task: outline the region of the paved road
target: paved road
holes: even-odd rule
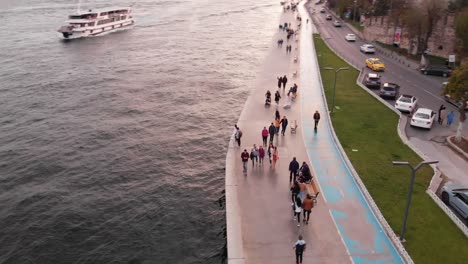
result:
[[[411,63],[411,67],[408,67],[408,62],[402,63],[379,52],[374,55],[365,55],[358,50],[361,45],[366,43],[359,39],[355,42],[347,42],[343,37],[349,33],[354,33],[345,25],[340,28],[333,27],[333,21],[327,21],[325,18],[327,14],[319,13],[319,9],[324,5],[310,5],[309,8],[321,35],[334,50],[336,52],[353,64],[361,68],[365,68],[365,74],[372,71],[365,67],[365,59],[369,57],[377,57],[383,60],[386,66],[385,72],[381,73],[382,78],[382,82],[391,82],[398,83],[401,87],[401,93],[410,94],[416,96],[419,100],[418,107],[422,107],[429,108],[437,112],[442,103],[450,110],[456,111],[455,107],[445,101],[441,95],[443,82],[447,81],[447,78],[435,76],[426,76],[422,74],[414,67],[414,63]],[[430,140],[436,137],[449,135],[455,133],[457,121],[451,128],[442,127],[436,124],[430,131],[422,129],[409,127],[406,128],[406,133],[409,138],[416,137],[422,140]],[[465,126],[464,135],[468,135],[468,126]],[[394,104],[394,100],[388,100],[389,104]],[[458,113],[455,119],[458,120]]]
[[[355,43],[350,43],[345,40],[344,36],[349,33],[353,33],[346,25],[341,28],[337,28],[333,26],[332,21],[325,20],[326,14],[319,13],[319,9],[324,5],[316,5],[310,4],[308,8],[321,35],[334,50],[337,53],[353,64],[360,68],[364,68],[366,74],[371,71],[365,67],[365,59],[369,57],[378,57],[382,59],[386,65],[386,71],[381,73],[383,82],[393,82],[398,83],[401,87],[401,93],[411,94],[419,98],[418,106],[432,109],[436,111],[442,103],[450,110],[456,111],[455,107],[445,101],[440,94],[442,91],[442,84],[447,78],[432,76],[425,76],[416,70],[418,64],[411,61],[405,61],[406,64],[401,63],[394,59],[378,51],[375,55],[365,55],[360,52],[359,48],[364,42],[358,39]],[[442,127],[436,123],[431,130],[420,129],[411,127],[407,124],[405,132],[411,144],[417,148],[419,152],[424,154],[426,159],[439,160],[438,169],[451,181],[457,183],[463,186],[468,186],[468,176],[465,171],[468,171],[468,163],[446,145],[445,140],[447,136],[456,134],[456,129],[458,125],[458,113],[456,113],[455,123],[450,127]],[[435,179],[434,184],[431,188],[435,191],[442,179]],[[466,124],[463,131],[463,136],[468,137],[468,127]],[[387,100],[392,106],[395,101]],[[412,67],[407,67],[409,63]]]

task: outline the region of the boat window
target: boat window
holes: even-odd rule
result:
[[[95,22],[90,22],[92,23],[88,23],[88,26],[94,26],[95,24]]]
[[[104,16],[108,14],[107,12],[102,12],[101,11],[100,16]]]
[[[71,15],[70,14],[69,19],[81,19],[81,15]]]

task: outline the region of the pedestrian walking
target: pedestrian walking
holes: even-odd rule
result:
[[[287,83],[288,79],[286,75],[284,75],[282,80],[283,88],[284,90]]]
[[[241,155],[241,157],[243,164],[243,170],[244,174],[247,174],[247,169],[249,157],[249,152],[248,154],[247,149],[244,149],[244,150]]]
[[[299,163],[297,162],[296,157],[293,157],[293,160],[290,162],[289,167],[290,174],[289,181],[290,184],[294,182],[296,182],[296,178],[298,171],[299,167]]]
[[[271,123],[271,125],[269,127],[268,132],[269,130],[270,139],[270,143],[272,143],[274,138],[275,132],[276,134],[276,129],[273,123]]]
[[[281,120],[279,119],[275,119],[274,123],[275,127],[275,134],[276,134],[278,135],[280,130],[281,122]]]
[[[440,112],[439,116],[440,120],[440,123],[443,127],[446,120],[447,116],[447,112],[446,108],[443,108]]]
[[[264,150],[263,146],[260,146],[258,150],[259,156],[259,163],[263,165],[263,162],[265,154],[265,148]]]
[[[267,147],[265,146],[267,146],[267,141],[269,132],[268,131],[266,127],[264,127],[261,133],[263,142],[263,146]]]
[[[279,91],[276,91],[275,96],[275,101],[277,105],[278,105],[281,98]]]
[[[269,162],[271,166],[272,163],[272,158],[274,147],[272,143],[270,143],[270,145],[268,147],[267,151],[269,158]]]
[[[317,128],[320,118],[320,113],[318,111],[317,109],[313,116],[314,122],[314,129],[317,130]]]
[[[288,123],[288,120],[285,115],[284,117],[283,115],[283,117],[280,122],[281,124],[282,129],[281,132],[284,137],[285,133]]]
[[[451,126],[452,122],[453,124],[454,116],[454,111],[450,111],[447,116],[447,125],[450,126]]]
[[[276,164],[277,160],[278,162],[279,156],[278,151],[276,146],[274,146],[273,151],[272,163],[272,167],[275,168]]]
[[[302,202],[300,198],[298,197],[296,197],[296,198],[292,205],[293,206],[294,214],[294,218],[292,219],[296,220],[296,218],[298,223],[297,226],[300,227],[300,219],[302,211]]]
[[[278,86],[278,89],[280,89],[283,82],[283,77],[277,77],[278,81],[278,85],[277,83]],[[275,97],[276,98],[276,94]],[[276,99],[274,100],[276,101]]]
[[[446,108],[443,104],[439,107],[438,116],[438,123],[441,124],[442,124],[441,116],[441,112],[443,109],[447,109]]]
[[[293,249],[295,249],[296,259],[296,264],[302,264],[303,258],[303,253],[306,249],[306,243],[303,239],[302,235],[299,235],[298,239],[294,245]]]
[[[280,115],[279,110],[276,110],[275,113],[275,119],[280,119],[281,118]]]
[[[235,131],[234,135],[235,139],[238,144],[239,148],[241,144],[241,138],[243,134],[239,127],[236,124],[235,126]]]
[[[303,212],[303,223],[304,221],[307,225],[309,220],[311,211],[314,205],[314,202],[311,195],[309,194],[308,193],[302,204]]]
[[[294,181],[294,182],[290,189],[291,191],[291,197],[293,204],[294,202],[298,196],[300,192],[300,190],[299,181]]]
[[[256,144],[254,144],[252,149],[251,150],[250,154],[250,158],[252,162],[252,166],[255,166],[255,162],[258,162],[258,150],[256,146]]]

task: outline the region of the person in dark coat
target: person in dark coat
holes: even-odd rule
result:
[[[277,77],[278,81],[278,89],[280,89],[283,82],[283,77]]]
[[[297,182],[296,180],[291,188],[292,197],[290,198],[292,198],[292,202],[294,203],[300,192],[300,188],[298,180]]]
[[[288,80],[286,75],[284,75],[282,79],[283,88],[284,90],[287,83]]]
[[[438,114],[438,123],[441,124],[442,124],[442,120],[441,115],[442,110],[446,109],[446,107],[442,104],[439,109]]]
[[[280,123],[281,121],[282,130],[281,132],[284,137],[285,133],[288,123],[288,120],[285,115],[281,120]]]
[[[290,162],[289,167],[290,175],[290,180],[289,178],[290,185],[292,182],[296,182],[296,176],[299,169],[299,164],[296,159],[296,157],[293,157],[293,160]],[[294,181],[292,181],[292,180],[294,176]]]
[[[281,98],[279,91],[276,91],[275,96],[275,100],[276,104],[279,104],[279,102]]]
[[[275,113],[275,119],[280,119],[281,118],[280,115],[279,110],[276,110]]]
[[[269,130],[270,139],[270,143],[272,143],[274,138],[275,132],[276,134],[276,129],[273,123],[271,123],[271,125],[269,127],[268,132]]]
[[[319,114],[318,110],[314,113],[313,117],[315,122],[314,129],[318,129],[317,128],[320,118],[320,112]]]

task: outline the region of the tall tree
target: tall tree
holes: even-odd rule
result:
[[[455,30],[457,38],[461,41],[461,45],[457,48],[461,57],[468,54],[468,7],[456,15],[455,26]]]
[[[443,16],[446,9],[446,4],[444,1],[436,0],[422,0],[421,2],[424,12],[426,23],[426,28],[424,41],[423,50],[427,49],[429,37],[431,36],[435,26],[442,16]]]
[[[461,137],[464,124],[466,120],[466,102],[468,99],[468,62],[455,69],[453,73],[449,79],[449,81],[444,90],[443,93],[448,95],[456,101],[460,101],[464,103],[462,105],[459,109],[460,116],[460,120],[459,125],[457,129],[456,139],[459,143],[461,141]]]

